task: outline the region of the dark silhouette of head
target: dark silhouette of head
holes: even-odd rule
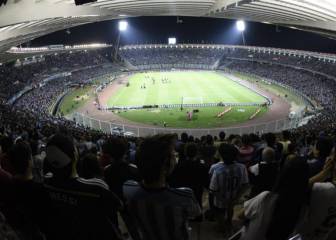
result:
[[[241,140],[243,145],[246,146],[250,144],[250,139],[249,135],[245,134],[243,135]]]
[[[196,157],[198,152],[198,148],[196,144],[194,143],[187,143],[185,146],[184,151],[185,155],[188,160],[192,160]]]
[[[188,141],[188,134],[184,132],[181,134],[181,140],[183,143],[187,143]]]
[[[52,136],[49,140],[47,144],[46,153],[46,162],[51,166],[51,171],[56,178],[69,178],[76,169],[77,159],[78,161],[78,155],[77,150],[74,145],[72,138],[61,134],[57,134]]]
[[[329,156],[331,151],[333,147],[333,143],[331,139],[326,137],[322,137],[318,139],[315,146],[315,151],[319,158],[323,158],[324,159]]]
[[[219,147],[218,151],[224,163],[228,165],[233,164],[237,159],[239,153],[238,149],[234,146],[230,144],[222,143]]]
[[[113,138],[106,139],[108,140],[102,145],[102,152],[104,155],[108,155],[114,162],[118,162],[122,161],[127,151],[127,144],[124,139],[113,137]]]
[[[14,174],[23,175],[25,175],[31,166],[32,156],[32,152],[30,147],[28,143],[22,141],[13,145],[13,146],[9,152],[10,161]]]
[[[145,183],[150,184],[160,181],[161,178],[169,176],[174,167],[175,163],[174,140],[173,135],[156,135],[151,137],[145,138],[141,144],[137,152],[138,166],[143,179]]]
[[[224,131],[222,131],[219,133],[219,137],[220,141],[225,141],[225,139],[226,135]]]

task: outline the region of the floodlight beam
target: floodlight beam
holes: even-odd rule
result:
[[[128,22],[124,20],[120,20],[118,23],[118,28],[119,30],[118,35],[115,46],[114,57],[115,60],[118,60],[118,55],[120,43],[120,39],[121,39],[122,32],[125,32],[127,30],[128,26]]]
[[[238,20],[236,23],[237,30],[241,33],[244,46],[246,46],[245,38],[244,34],[245,28],[246,30],[245,22],[242,20]]]

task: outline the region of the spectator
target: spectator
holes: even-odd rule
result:
[[[262,155],[262,161],[250,167],[249,170],[252,174],[251,179],[253,179],[253,185],[251,191],[251,196],[255,196],[264,191],[271,191],[274,185],[278,175],[279,171],[279,163],[276,161],[275,156],[275,152],[273,148],[267,147],[263,150]]]
[[[232,225],[233,209],[237,201],[240,197],[249,181],[245,165],[236,162],[238,157],[239,152],[235,146],[228,144],[221,144],[218,150],[221,157],[222,161],[216,164],[211,167],[210,172],[213,171],[210,184],[210,190],[214,195],[214,205],[217,210],[219,217],[219,222],[225,221],[226,224],[224,225],[230,229]]]
[[[192,189],[199,204],[202,209],[202,199],[204,188],[208,187],[208,171],[206,166],[197,158],[198,150],[196,143],[187,143],[184,150],[186,158],[186,160],[178,163],[175,168],[169,179],[170,185],[174,187],[187,187]]]
[[[283,131],[282,134],[282,139],[283,137],[282,141],[279,142],[282,144],[283,148],[282,154],[285,155],[288,153],[288,148],[289,144],[291,144],[290,136],[290,132],[288,131]]]
[[[282,170],[272,191],[265,191],[244,203],[244,216],[249,222],[244,235],[240,240],[271,240],[287,240],[293,232],[299,220],[300,215],[307,200],[308,194],[308,181],[309,177],[307,164],[303,160],[296,159],[296,160],[289,162]]]
[[[5,218],[1,212],[0,215],[0,239],[9,240],[20,240],[20,239],[13,229],[8,224]]]
[[[200,215],[201,211],[197,201],[194,197],[192,190],[187,188],[171,188],[167,186],[167,178],[173,170],[176,161],[175,157],[174,148],[173,136],[167,135],[156,135],[145,139],[140,146],[138,154],[139,162],[139,169],[143,179],[142,184],[132,181],[125,182],[123,190],[127,201],[127,205],[135,220],[144,239],[149,240],[172,239],[189,239],[188,220]]]
[[[207,135],[202,142],[202,144],[200,148],[200,152],[201,158],[205,163],[205,164],[209,169],[210,167],[210,166],[216,162],[215,156],[216,152],[217,151],[215,146],[214,145],[213,138],[208,135]]]
[[[77,167],[78,155],[76,148],[70,138],[59,134],[51,137],[47,145],[47,153],[46,160],[51,166],[52,176],[45,180],[45,186],[50,196],[52,207],[53,207],[52,218],[53,222],[51,232],[50,239],[121,239],[120,234],[116,224],[116,213],[122,206],[121,201],[113,194],[109,190],[108,186],[104,181],[97,179],[90,179],[88,180],[78,177],[76,167]]]
[[[15,144],[9,152],[9,158],[13,173],[13,178],[11,182],[7,187],[5,199],[5,208],[4,212],[9,223],[22,238],[27,239],[44,239],[44,235],[48,233],[48,214],[49,210],[48,197],[42,185],[33,181],[32,164],[32,153],[29,144],[21,141]]]
[[[0,164],[0,189],[4,188],[2,187],[7,184],[11,179],[12,175],[3,169],[2,168]],[[0,191],[1,193],[1,190]]]
[[[317,141],[313,150],[313,158],[308,160],[308,162],[310,170],[310,176],[314,176],[315,175],[322,170],[324,164],[326,159],[330,154],[331,151],[333,147],[333,144],[330,138],[322,137],[317,140]]]
[[[6,136],[2,136],[0,139],[1,152],[0,153],[0,164],[3,170],[7,172],[8,173],[13,173],[12,171],[12,167],[9,159],[8,154],[13,144],[13,142],[11,138]]]
[[[276,137],[274,133],[268,133],[264,135],[264,139],[266,144],[266,146],[260,146],[258,150],[256,151],[256,155],[255,159],[257,163],[258,162],[261,161],[262,153],[262,152],[265,147],[269,147],[275,150],[275,157],[276,161],[280,161],[282,157],[282,152],[283,148],[282,144],[281,144],[276,141]]]
[[[242,145],[239,149],[239,162],[244,164],[248,167],[249,166],[253,156],[254,150],[253,146],[250,144],[250,140],[249,135],[244,134],[242,137]]]
[[[42,183],[44,179],[44,170],[43,172],[44,166],[45,153],[46,152],[42,151],[39,153],[39,145],[37,141],[31,141],[30,144],[32,150],[33,160],[32,165],[33,163],[32,169],[33,167],[33,178],[35,182],[37,182]]]
[[[220,144],[225,142],[225,139],[226,135],[224,131],[221,131],[219,134],[219,139],[214,143],[216,147],[219,147]]]
[[[103,179],[103,171],[100,166],[97,158],[95,154],[89,153],[84,156],[80,162],[79,169],[79,176],[85,179]]]
[[[102,154],[107,158],[110,163],[104,170],[104,178],[106,182],[109,186],[111,191],[115,193],[119,197],[123,200],[122,188],[124,183],[128,180],[132,180],[139,181],[140,177],[138,171],[137,166],[129,163],[125,161],[125,157],[127,150],[127,145],[125,139],[115,138],[110,138],[103,144],[102,149]]]
[[[295,144],[293,143],[289,143],[291,144],[288,144],[287,148],[287,152],[282,157],[282,159],[280,163],[280,167],[281,169],[287,160],[292,158],[293,155],[296,159],[297,154],[298,156],[297,149],[297,148]]]
[[[336,174],[335,153],[334,150],[330,157],[326,161],[322,171],[316,176],[310,179],[310,183],[312,184],[312,188],[308,207],[307,212],[302,220],[302,224],[299,225],[298,230],[303,240],[320,239],[324,239],[331,240],[336,238],[336,229],[334,224],[336,219],[334,209],[336,209],[336,188],[335,190]],[[331,177],[330,181],[324,182],[323,181]]]
[[[233,140],[232,138],[231,144],[233,145],[239,150],[242,144],[241,137],[240,136],[236,136]]]

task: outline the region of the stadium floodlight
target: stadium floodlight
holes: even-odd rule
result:
[[[123,31],[124,32],[127,31],[128,26],[128,22],[124,20],[120,20],[118,23],[118,27],[119,31],[118,32],[118,36],[116,41],[114,55],[114,59],[116,59],[117,60],[119,49],[121,36]]]
[[[245,39],[244,32],[246,28],[245,23],[243,20],[238,20],[236,23],[237,30],[241,33],[244,46],[246,45]]]
[[[175,37],[172,37],[168,38],[168,44],[171,45],[175,45],[176,43],[177,42]]]
[[[121,22],[120,20],[118,24],[119,28],[119,31],[122,32],[126,31],[128,27],[128,22],[123,20]]]
[[[245,30],[245,22],[242,20],[238,20],[236,23],[237,30],[241,32],[244,32]]]

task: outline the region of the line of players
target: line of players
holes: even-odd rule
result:
[[[154,84],[155,86],[156,80],[154,77],[151,77],[147,75],[145,75],[145,82],[142,84],[141,84],[140,88],[142,89],[146,89],[146,82],[147,82],[151,81],[153,86]],[[164,84],[169,84],[173,82],[167,77],[162,77],[161,79],[161,83]]]

